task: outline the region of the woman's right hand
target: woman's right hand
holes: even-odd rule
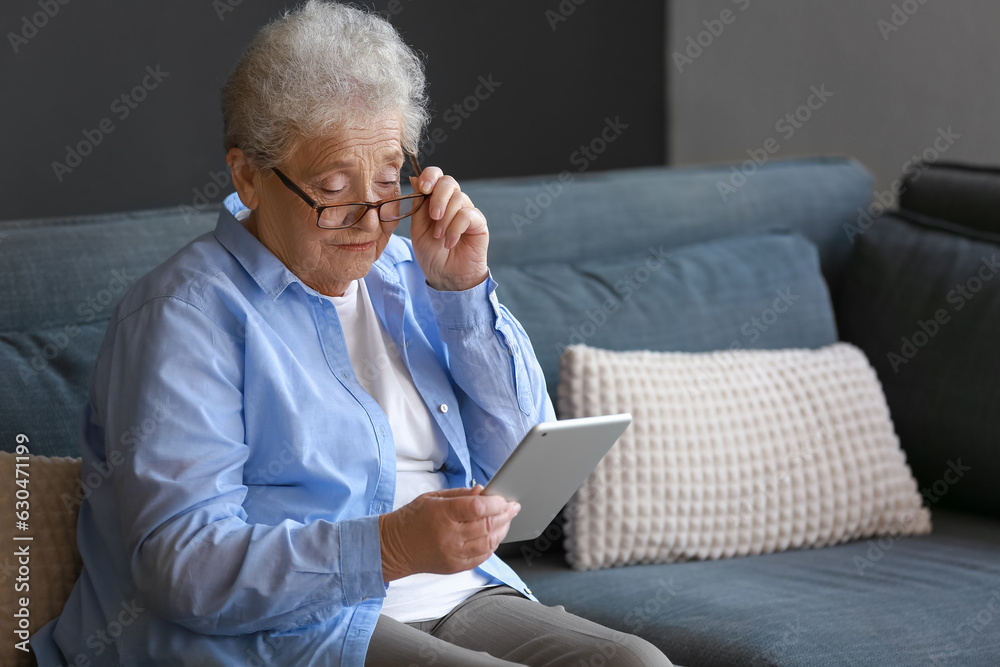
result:
[[[483,496],[481,484],[472,489],[464,488],[448,489],[422,494],[406,505],[392,512],[379,516],[383,579],[387,582],[420,572],[447,574],[470,570],[487,560],[507,534],[510,522],[520,509],[520,505],[497,496]]]

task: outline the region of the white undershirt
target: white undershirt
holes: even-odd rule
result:
[[[448,454],[447,442],[420,396],[395,344],[382,326],[372,304],[363,279],[352,282],[342,297],[329,297],[337,309],[353,368],[360,383],[386,413],[396,448],[397,476],[393,510],[398,509],[423,493],[446,488],[446,478],[440,470]],[[477,591],[490,585],[492,578],[475,569],[449,575],[417,574],[390,582],[381,613],[402,622],[413,622],[440,618]]]

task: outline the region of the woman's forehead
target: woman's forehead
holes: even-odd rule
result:
[[[375,168],[392,163],[400,163],[405,159],[398,132],[375,135],[362,134],[342,136],[323,140],[316,140],[303,145],[297,150],[290,161],[297,166],[299,170],[316,174],[343,169]]]
[[[326,136],[315,137],[301,142],[293,153],[291,162],[299,162],[303,168],[314,170],[318,168],[325,170],[357,166],[361,163],[382,163],[399,161],[404,157],[401,138],[401,125],[397,122],[389,120],[380,122],[362,125],[355,124],[332,131]]]

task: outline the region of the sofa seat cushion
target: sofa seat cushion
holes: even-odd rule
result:
[[[646,565],[582,572],[570,569],[559,546],[525,543],[506,544],[501,554],[544,604],[565,606],[567,611],[623,631],[639,634],[659,647],[674,663],[703,667],[741,665],[797,665],[819,667],[838,665],[907,666],[950,665],[996,667],[1000,646],[1000,520],[942,511],[934,512],[935,533],[927,536],[871,539],[817,549],[713,561],[696,561],[667,565]]]

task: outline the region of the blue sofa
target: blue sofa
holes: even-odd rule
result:
[[[1000,278],[990,283],[990,253],[1000,249],[1000,176],[994,171],[945,166],[918,172],[897,183],[903,209],[889,214],[873,196],[871,175],[854,161],[840,159],[800,159],[767,164],[738,179],[731,167],[655,168],[462,183],[491,224],[490,261],[502,301],[526,327],[556,400],[559,352],[573,342],[617,350],[649,349],[698,352],[735,347],[761,348],[818,347],[845,339],[864,349],[883,383],[896,428],[934,521],[933,534],[916,537],[881,537],[823,548],[713,561],[642,565],[585,572],[573,571],[564,559],[561,516],[535,541],[502,545],[501,552],[542,601],[649,639],[681,665],[1000,665],[1000,501],[993,482],[1000,474],[1000,363],[995,342],[1000,331]],[[218,210],[179,208],[76,218],[0,222],[0,369],[0,439],[4,451],[15,451],[18,433],[29,436],[32,456],[77,457],[76,430],[93,361],[113,306],[130,284],[192,238],[213,228]],[[60,558],[59,578],[72,584],[79,562],[72,549],[72,532],[35,541],[35,559]],[[773,301],[776,290],[789,289],[806,297],[774,326],[749,323]],[[79,484],[41,499],[72,515],[82,488]],[[31,623],[36,630],[58,611],[59,592],[54,592],[54,611],[37,611]],[[654,276],[640,270],[650,256],[667,268]],[[2,592],[5,619],[12,589],[8,583]]]

